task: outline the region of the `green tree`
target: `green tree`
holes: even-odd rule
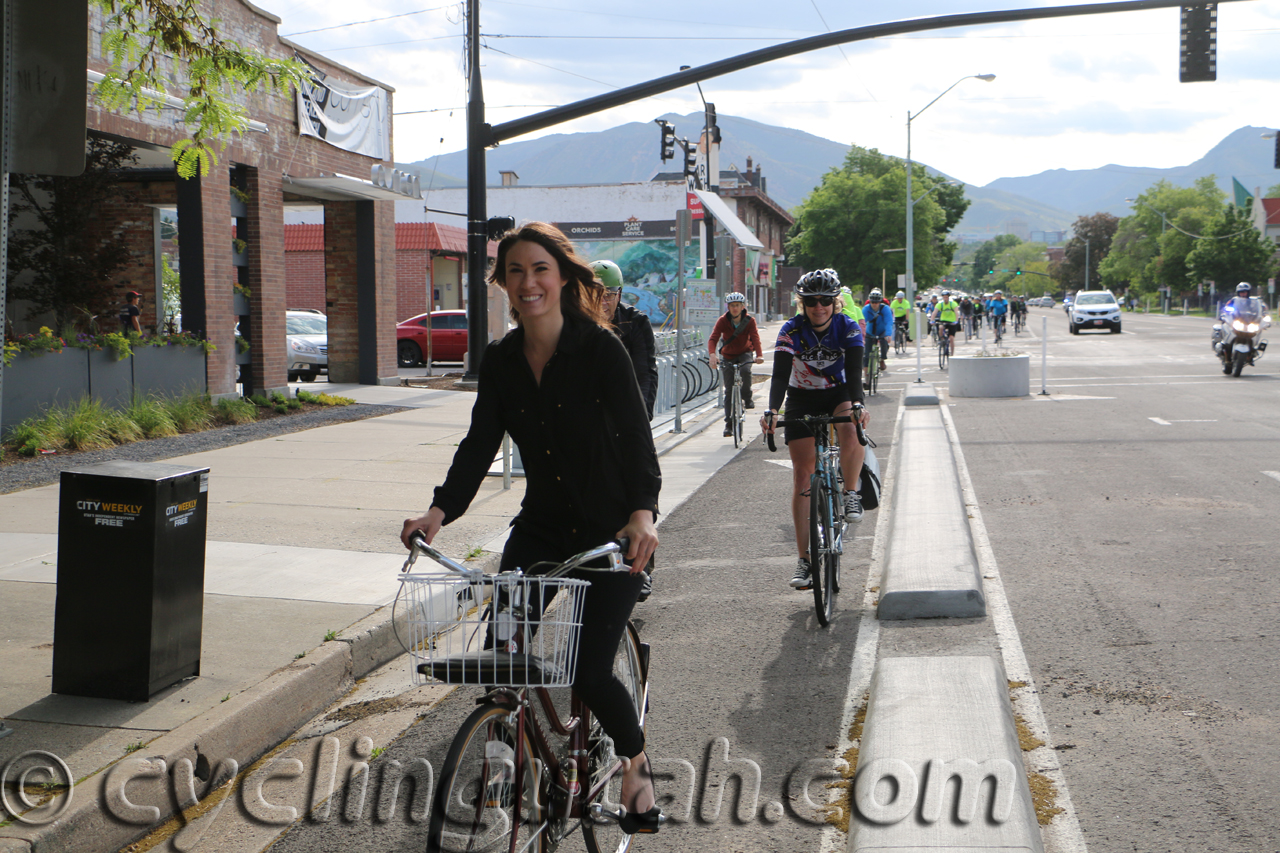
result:
[[[1073,225],[1074,236],[1065,246],[1063,261],[1054,268],[1053,274],[1058,283],[1066,292],[1099,289],[1102,285],[1099,267],[1105,260],[1119,225],[1119,217],[1103,212],[1088,216],[1080,216]],[[1086,262],[1088,266],[1088,281],[1085,276]]]
[[[1186,259],[1188,272],[1193,282],[1208,280],[1214,281],[1218,292],[1234,291],[1236,284],[1243,281],[1259,286],[1275,273],[1276,265],[1273,256],[1274,246],[1252,225],[1247,213],[1232,206],[1225,206],[1220,213],[1205,225],[1202,237],[1198,240]]]
[[[52,311],[59,333],[90,316],[109,313],[117,299],[114,289],[114,274],[128,263],[131,256],[122,234],[108,232],[99,225],[99,212],[105,204],[128,199],[130,194],[120,184],[117,173],[135,160],[129,145],[90,136],[88,140],[84,173],[71,177],[10,174],[11,200],[8,269],[10,298],[30,302],[29,318]]]
[[[1263,197],[1266,198],[1275,198],[1280,197],[1280,184],[1276,184],[1267,190]]]
[[[1143,292],[1154,292],[1158,287],[1171,284],[1179,287],[1183,284],[1184,260],[1197,231],[1179,222],[1202,223],[1223,207],[1225,195],[1216,185],[1215,176],[1206,176],[1196,180],[1192,187],[1177,187],[1165,180],[1158,181],[1135,199],[1133,214],[1121,220],[1107,257],[1099,266],[1103,285],[1117,291],[1128,289]],[[1183,228],[1185,240],[1169,234],[1172,230],[1176,236],[1178,228]]]
[[[1003,290],[1006,296],[1013,294],[1038,296],[1045,289],[1050,279],[1036,273],[1047,273],[1048,265],[1045,253],[1048,246],[1044,243],[1021,242],[1002,252],[995,262],[997,270],[1004,270],[1008,272],[997,272],[994,278],[983,286],[983,291],[991,291],[998,288]]]
[[[794,213],[796,221],[790,233],[786,249],[789,259],[808,269],[832,267],[852,290],[865,292],[905,272],[905,252],[899,250],[905,246],[906,171],[903,160],[853,145],[840,168],[830,170]],[[912,192],[917,201],[913,208],[915,278],[923,287],[947,274],[956,246],[945,236],[958,222],[969,205],[961,186],[948,184],[945,178],[928,175],[923,165],[914,164]]]
[[[1016,235],[1004,234],[984,242],[975,253],[968,289],[972,292],[983,292],[988,289],[986,283],[989,270],[996,269],[996,260],[1003,252],[1016,246],[1022,242]]]
[[[185,110],[184,121],[192,136],[173,147],[172,154],[182,178],[206,173],[231,134],[248,129],[247,111],[232,98],[264,87],[287,94],[289,85],[307,86],[307,66],[296,61],[272,59],[225,38],[216,23],[200,14],[197,0],[91,0],[104,14],[103,50],[113,65],[96,88],[96,95],[106,108],[116,110],[164,106],[164,94],[174,78],[174,64],[182,70]]]

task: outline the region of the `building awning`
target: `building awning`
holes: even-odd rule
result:
[[[299,195],[327,200],[343,201],[354,200],[399,201],[412,200],[414,196],[375,185],[373,182],[339,174],[329,176],[301,178],[285,175],[283,181],[285,190]]]
[[[739,244],[746,248],[765,249],[764,244],[760,242],[750,230],[729,208],[720,197],[709,191],[694,189],[693,191],[703,203],[704,209],[710,213],[715,219],[725,227]]]

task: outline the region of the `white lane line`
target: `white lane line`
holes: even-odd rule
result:
[[[1169,426],[1173,424],[1170,422],[1157,417],[1149,417],[1148,419],[1153,422],[1159,425]]]
[[[1012,681],[1025,682],[1025,686],[1011,692],[1017,700],[1016,706],[1034,735],[1044,742],[1042,746],[1026,754],[1026,763],[1050,779],[1058,790],[1057,805],[1065,810],[1040,830],[1046,853],[1088,853],[1068,789],[1067,781],[1059,763],[1040,703],[1038,694],[1003,587],[995,557],[985,527],[955,427],[948,408],[943,406],[941,412],[954,452],[963,495],[971,521],[971,529],[984,582],[988,611],[997,636],[1007,676]]]
[[[1219,421],[1216,419],[1175,419],[1170,423],[1215,423]]]
[[[770,458],[765,461],[790,469],[794,468],[792,462],[789,458],[777,459]]]
[[[849,733],[856,715],[869,688],[876,661],[878,648],[879,626],[875,604],[878,593],[870,590],[880,587],[889,525],[893,510],[894,478],[898,466],[890,462],[882,484],[881,498],[870,559],[870,566],[861,607],[861,614],[844,706],[841,718],[836,754],[841,757],[853,746]],[[855,819],[850,815],[850,833],[841,832],[833,827],[825,828],[821,837],[819,853],[836,853],[849,847]],[[905,403],[900,401],[893,431],[893,448],[900,447],[900,432]]]
[[[1280,472],[1274,471],[1262,471],[1263,474],[1273,478],[1280,482]]]

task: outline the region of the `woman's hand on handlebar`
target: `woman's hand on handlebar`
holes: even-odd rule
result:
[[[760,423],[763,434],[768,435],[775,432],[775,425],[777,418],[777,413],[767,409],[761,416]]]
[[[859,424],[865,428],[869,423],[869,411],[865,406],[859,405],[854,405],[853,413],[856,417]]]
[[[624,558],[630,565],[632,574],[643,571],[659,543],[652,511],[646,509],[633,512],[627,525],[616,533],[617,538],[629,540],[629,548]]]
[[[427,544],[431,544],[435,536],[443,526],[444,518],[444,510],[434,506],[422,516],[405,520],[402,528],[401,541],[407,549],[412,550],[411,538],[415,532],[422,532]]]

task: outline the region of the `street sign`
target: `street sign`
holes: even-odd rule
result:
[[[720,313],[716,290],[717,282],[713,280],[701,279],[690,279],[686,281],[685,322],[694,325],[707,325],[714,324],[719,317]]]

